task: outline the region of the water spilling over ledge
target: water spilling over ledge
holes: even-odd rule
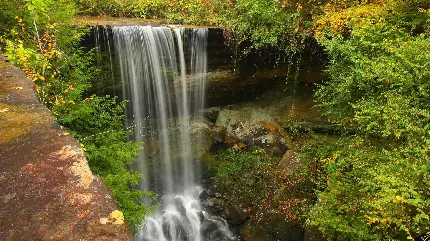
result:
[[[139,235],[139,240],[211,240],[230,239],[234,238],[228,227],[227,222],[219,217],[215,217],[202,210],[198,200],[201,190],[199,183],[201,168],[199,157],[193,149],[199,146],[200,139],[191,135],[190,121],[201,118],[201,111],[205,106],[205,84],[207,76],[207,42],[208,28],[187,28],[172,26],[168,27],[164,26],[157,27],[145,26],[116,26],[111,29],[114,41],[108,43],[109,54],[112,66],[112,54],[114,54],[121,73],[123,98],[131,101],[127,113],[130,126],[134,126],[133,137],[135,141],[146,143],[139,155],[135,169],[146,177],[139,185],[139,189],[157,192],[161,197],[161,206],[158,212],[153,216],[144,221],[146,225]],[[96,37],[102,36],[109,41],[108,32],[103,28],[104,33],[95,33]],[[194,76],[191,84],[186,77],[190,75]],[[95,31],[101,31],[97,27]]]

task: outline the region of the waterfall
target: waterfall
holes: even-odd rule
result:
[[[145,144],[137,159],[136,170],[145,176],[146,180],[140,181],[139,188],[156,192],[162,196],[160,209],[151,217],[144,221],[145,225],[139,236],[139,240],[146,240],[208,241],[234,238],[225,220],[211,215],[204,211],[199,202],[199,196],[202,189],[199,185],[200,162],[193,149],[202,141],[191,136],[191,118],[198,119],[205,102],[205,86],[207,67],[207,41],[208,29],[201,28],[195,29],[185,29],[180,27],[122,26],[112,28],[114,51],[121,75],[124,98],[131,102],[127,110],[128,125],[134,126],[133,139]]]

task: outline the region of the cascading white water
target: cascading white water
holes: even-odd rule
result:
[[[187,241],[200,241],[231,240],[235,238],[228,228],[227,222],[222,218],[210,215],[206,212],[202,210],[201,206],[198,201],[198,197],[201,190],[199,187],[195,187],[185,190],[184,194],[171,195],[167,195],[164,197],[167,201],[161,212],[157,212],[153,217],[148,218],[146,225],[146,229],[141,233],[139,239],[146,241],[166,241],[170,240]]]
[[[140,183],[140,189],[154,191],[162,195],[162,202],[159,211],[153,216],[145,220],[146,225],[139,236],[139,240],[147,240],[208,241],[234,238],[228,227],[227,222],[221,218],[212,216],[203,210],[198,200],[201,189],[198,185],[199,162],[193,152],[193,145],[199,145],[200,140],[191,137],[190,130],[190,119],[198,117],[199,111],[204,108],[206,71],[207,71],[207,29],[187,29],[176,27],[126,26],[112,28],[115,52],[120,69],[124,95],[126,99],[130,100],[131,105],[127,112],[133,122],[129,125],[135,125],[134,137],[136,141],[145,143],[144,148],[139,155],[136,169],[148,179]],[[189,68],[187,73],[187,59],[189,59]]]
[[[183,171],[183,185],[185,189],[189,187],[192,183],[191,181],[193,178],[192,173],[192,169],[190,166],[191,157],[190,134],[189,115],[190,117],[189,109],[188,94],[186,78],[186,72],[184,52],[184,47],[182,37],[182,29],[178,28],[173,28],[178,44],[179,55],[180,69],[180,88],[175,88],[177,96],[180,96],[180,101],[177,106],[180,113],[181,121],[182,124],[180,130],[180,146]]]

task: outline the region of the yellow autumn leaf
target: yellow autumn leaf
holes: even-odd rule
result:
[[[0,108],[0,113],[8,112],[9,110],[9,108],[7,107],[3,107],[5,108]]]
[[[124,216],[122,212],[118,210],[115,210],[110,214],[109,219],[112,224],[118,224],[116,225],[124,224]]]

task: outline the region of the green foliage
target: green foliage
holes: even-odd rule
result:
[[[378,4],[356,4],[340,11],[343,15],[342,28],[322,27],[318,39],[330,55],[331,62],[327,72],[332,79],[320,87],[316,94],[319,105],[326,115],[335,123],[339,123],[356,134],[337,138],[337,141],[322,140],[306,147],[302,151],[302,158],[310,161],[309,175],[317,186],[318,201],[310,209],[308,214],[312,224],[317,226],[327,238],[339,240],[401,240],[412,239],[429,232],[430,222],[430,157],[430,94],[430,46],[428,25],[430,17],[428,7],[423,1],[397,1],[393,0]]]
[[[155,19],[165,19],[171,22],[177,23],[200,24],[206,24],[213,25],[216,20],[213,11],[215,7],[211,1],[195,0],[188,1],[158,0],[110,0],[106,1],[94,0],[74,0],[79,9],[81,14],[88,15],[107,15],[117,17],[133,17]]]
[[[16,23],[16,21],[15,17],[20,13],[22,6],[18,1],[14,0],[3,0],[1,5],[0,8],[1,12],[0,17],[0,36],[3,36],[6,32],[7,34]]]
[[[98,97],[94,96],[75,104],[71,104],[59,105],[53,109],[60,123],[69,128],[71,133],[80,140],[85,152],[90,167],[93,173],[101,177],[104,182],[109,188],[118,202],[120,208],[124,213],[126,219],[132,227],[137,228],[141,225],[143,217],[151,213],[153,207],[147,207],[140,202],[144,196],[154,198],[154,194],[129,188],[137,185],[139,180],[143,178],[141,175],[135,172],[128,170],[128,165],[134,162],[139,150],[141,149],[139,143],[129,141],[128,136],[129,132],[123,130],[125,102],[117,103],[116,98],[107,97]]]
[[[407,131],[410,135],[412,130],[406,126],[406,122],[412,124],[416,122],[424,123],[429,120],[425,109],[429,91],[429,61],[430,56],[427,52],[430,46],[427,35],[411,36],[410,32],[415,30],[401,26],[408,24],[403,22],[393,25],[387,21],[380,20],[377,24],[361,26],[355,26],[349,37],[345,39],[341,36],[335,34],[329,38],[321,38],[320,41],[327,49],[332,58],[328,72],[332,80],[326,85],[321,86],[316,96],[325,110],[333,121],[360,125],[359,129],[368,133],[384,131],[384,136],[391,134],[399,137],[402,131]],[[395,113],[400,110],[407,112]],[[408,105],[413,108],[404,108]]]
[[[165,9],[165,5],[163,0],[138,0],[134,1],[130,0],[110,0],[106,1],[94,0],[74,0],[79,9],[81,14],[92,15],[108,15],[116,17],[132,17],[151,18],[155,18],[164,17],[163,13]]]
[[[35,0],[33,1],[16,1],[24,6],[20,12],[10,11],[18,14],[14,19],[15,25],[9,26],[10,30],[4,35],[6,47],[2,50],[16,66],[22,68],[26,74],[37,86],[37,91],[41,101],[51,108],[52,106],[67,102],[72,102],[80,99],[84,90],[88,88],[96,70],[91,65],[92,54],[88,53],[84,53],[78,46],[81,36],[87,33],[83,29],[71,26],[74,11],[70,10],[74,6],[64,1],[60,1],[55,4],[50,1],[42,1],[42,4]],[[67,10],[67,14],[61,14],[62,10]]]
[[[166,10],[165,14],[166,18],[172,21],[179,23],[197,24],[204,25],[215,25],[214,15],[213,11],[215,7],[211,1],[197,0],[178,0],[180,1],[164,0],[167,12]]]
[[[272,46],[292,52],[296,52],[301,46],[301,37],[305,35],[307,30],[305,27],[307,19],[303,12],[308,10],[307,6],[303,7],[302,3],[297,1],[259,0],[237,0],[233,9],[227,9],[225,13],[226,17],[226,24],[232,31],[236,40],[240,42],[246,41],[250,41],[253,47],[258,49],[263,47]]]
[[[112,98],[108,96],[102,97],[93,96],[75,104],[61,105],[54,107],[54,113],[58,116],[58,120],[65,125],[72,129],[78,138],[80,140],[100,132],[122,130],[124,116],[123,109],[125,105],[125,101],[118,104],[116,102],[116,97]]]
[[[245,206],[258,205],[273,192],[274,188],[277,185],[273,181],[275,173],[272,169],[277,166],[275,164],[279,159],[266,154],[264,150],[259,149],[252,151],[237,150],[233,149],[229,149],[213,157],[213,160],[209,166],[217,169],[217,173],[215,177],[215,182],[226,195],[234,198],[238,202]]]
[[[301,157],[311,161],[316,165],[310,170],[317,188],[318,200],[308,213],[313,225],[317,225],[328,239],[350,240],[404,240],[408,238],[414,238],[426,232],[430,224],[429,217],[430,197],[429,188],[430,182],[429,145],[415,141],[395,147],[385,146],[376,140],[354,136],[341,138],[334,142],[323,138],[303,149]]]

